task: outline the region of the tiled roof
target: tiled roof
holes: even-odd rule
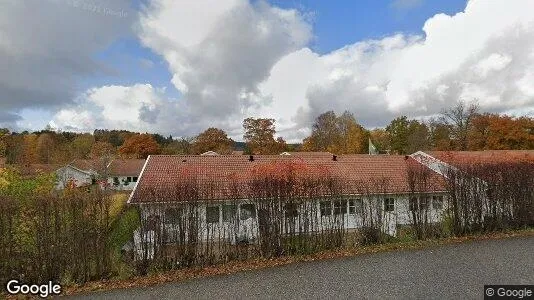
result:
[[[115,159],[110,163],[109,168],[109,174],[113,176],[139,176],[143,167],[145,163],[145,159]]]
[[[428,152],[429,155],[444,162],[457,167],[463,165],[469,165],[482,163],[483,164],[487,164],[509,162],[534,162],[534,150],[489,150],[485,151],[432,151]]]
[[[70,163],[68,164],[71,166],[83,171],[89,172],[91,171],[96,171],[101,168],[99,168],[100,163],[96,160],[82,159],[76,159]]]
[[[318,178],[336,178],[343,183],[343,194],[409,193],[411,190],[407,174],[410,167],[421,168],[421,165],[409,157],[381,155],[374,156],[364,155],[345,155],[337,156],[335,161],[330,153],[327,155],[286,156],[274,155],[256,155],[251,162],[248,156],[223,155],[219,156],[150,156],[142,173],[136,188],[130,197],[130,203],[175,201],[170,193],[178,193],[184,189],[179,186],[186,182],[193,181],[198,188],[197,192],[202,194],[202,199],[226,199],[234,197],[245,198],[253,192],[248,184],[261,173],[267,171],[274,176],[285,174],[283,169],[289,167],[305,171],[301,174],[311,174]],[[432,186],[426,187],[424,191],[443,191],[443,180],[436,173],[430,172]]]
[[[333,154],[329,152],[285,152],[281,154],[303,157],[317,156],[332,157]]]

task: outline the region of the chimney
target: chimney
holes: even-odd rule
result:
[[[249,156],[249,160],[250,162],[254,161],[254,156],[252,155]]]
[[[337,155],[333,155],[332,159],[333,161],[337,161]]]

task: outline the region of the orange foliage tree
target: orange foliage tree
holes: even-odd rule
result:
[[[155,140],[152,135],[148,134],[138,134],[131,137],[125,140],[124,144],[119,148],[119,153],[125,157],[134,158],[139,158],[146,159],[149,155],[154,154],[158,154],[160,151],[160,147]]]

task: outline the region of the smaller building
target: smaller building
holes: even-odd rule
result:
[[[142,170],[145,163],[145,159],[114,159],[108,166],[107,182],[111,189],[129,191],[133,190],[137,183],[140,174]]]
[[[57,175],[57,180],[56,189],[63,189],[68,186],[77,187],[85,186],[97,183],[99,165],[97,161],[93,160],[77,159],[55,171]]]

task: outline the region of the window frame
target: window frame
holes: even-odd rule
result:
[[[319,208],[320,216],[323,217],[328,216],[332,216],[333,211],[332,206],[332,201],[328,200],[324,200],[326,201],[319,201]],[[328,214],[326,213],[328,210]]]
[[[444,196],[442,195],[433,195],[432,198],[432,209],[437,210],[442,210],[443,208],[444,200]],[[435,204],[437,199],[439,199],[439,207],[435,207],[437,206]]]
[[[255,219],[257,214],[256,211],[256,205],[252,203],[243,203],[239,205],[239,217],[241,221],[243,221],[251,218],[254,219]],[[250,212],[250,215],[248,216],[244,216],[244,211],[246,211]],[[243,206],[249,206],[253,209],[243,209]]]
[[[419,202],[417,197],[415,196],[411,197],[409,197],[409,206],[408,208],[410,212],[418,211],[419,209]]]
[[[389,198],[384,198],[384,202],[383,200],[384,205],[383,208],[384,208],[384,212],[395,212],[395,198],[391,197],[387,197]]]
[[[348,214],[347,213],[347,200],[334,200],[332,201],[333,207],[333,215],[338,215],[336,216]],[[336,204],[340,204],[341,205],[336,205]]]
[[[418,206],[419,210],[426,211],[428,210],[431,204],[431,197],[427,195],[424,195],[419,197],[419,201]]]

